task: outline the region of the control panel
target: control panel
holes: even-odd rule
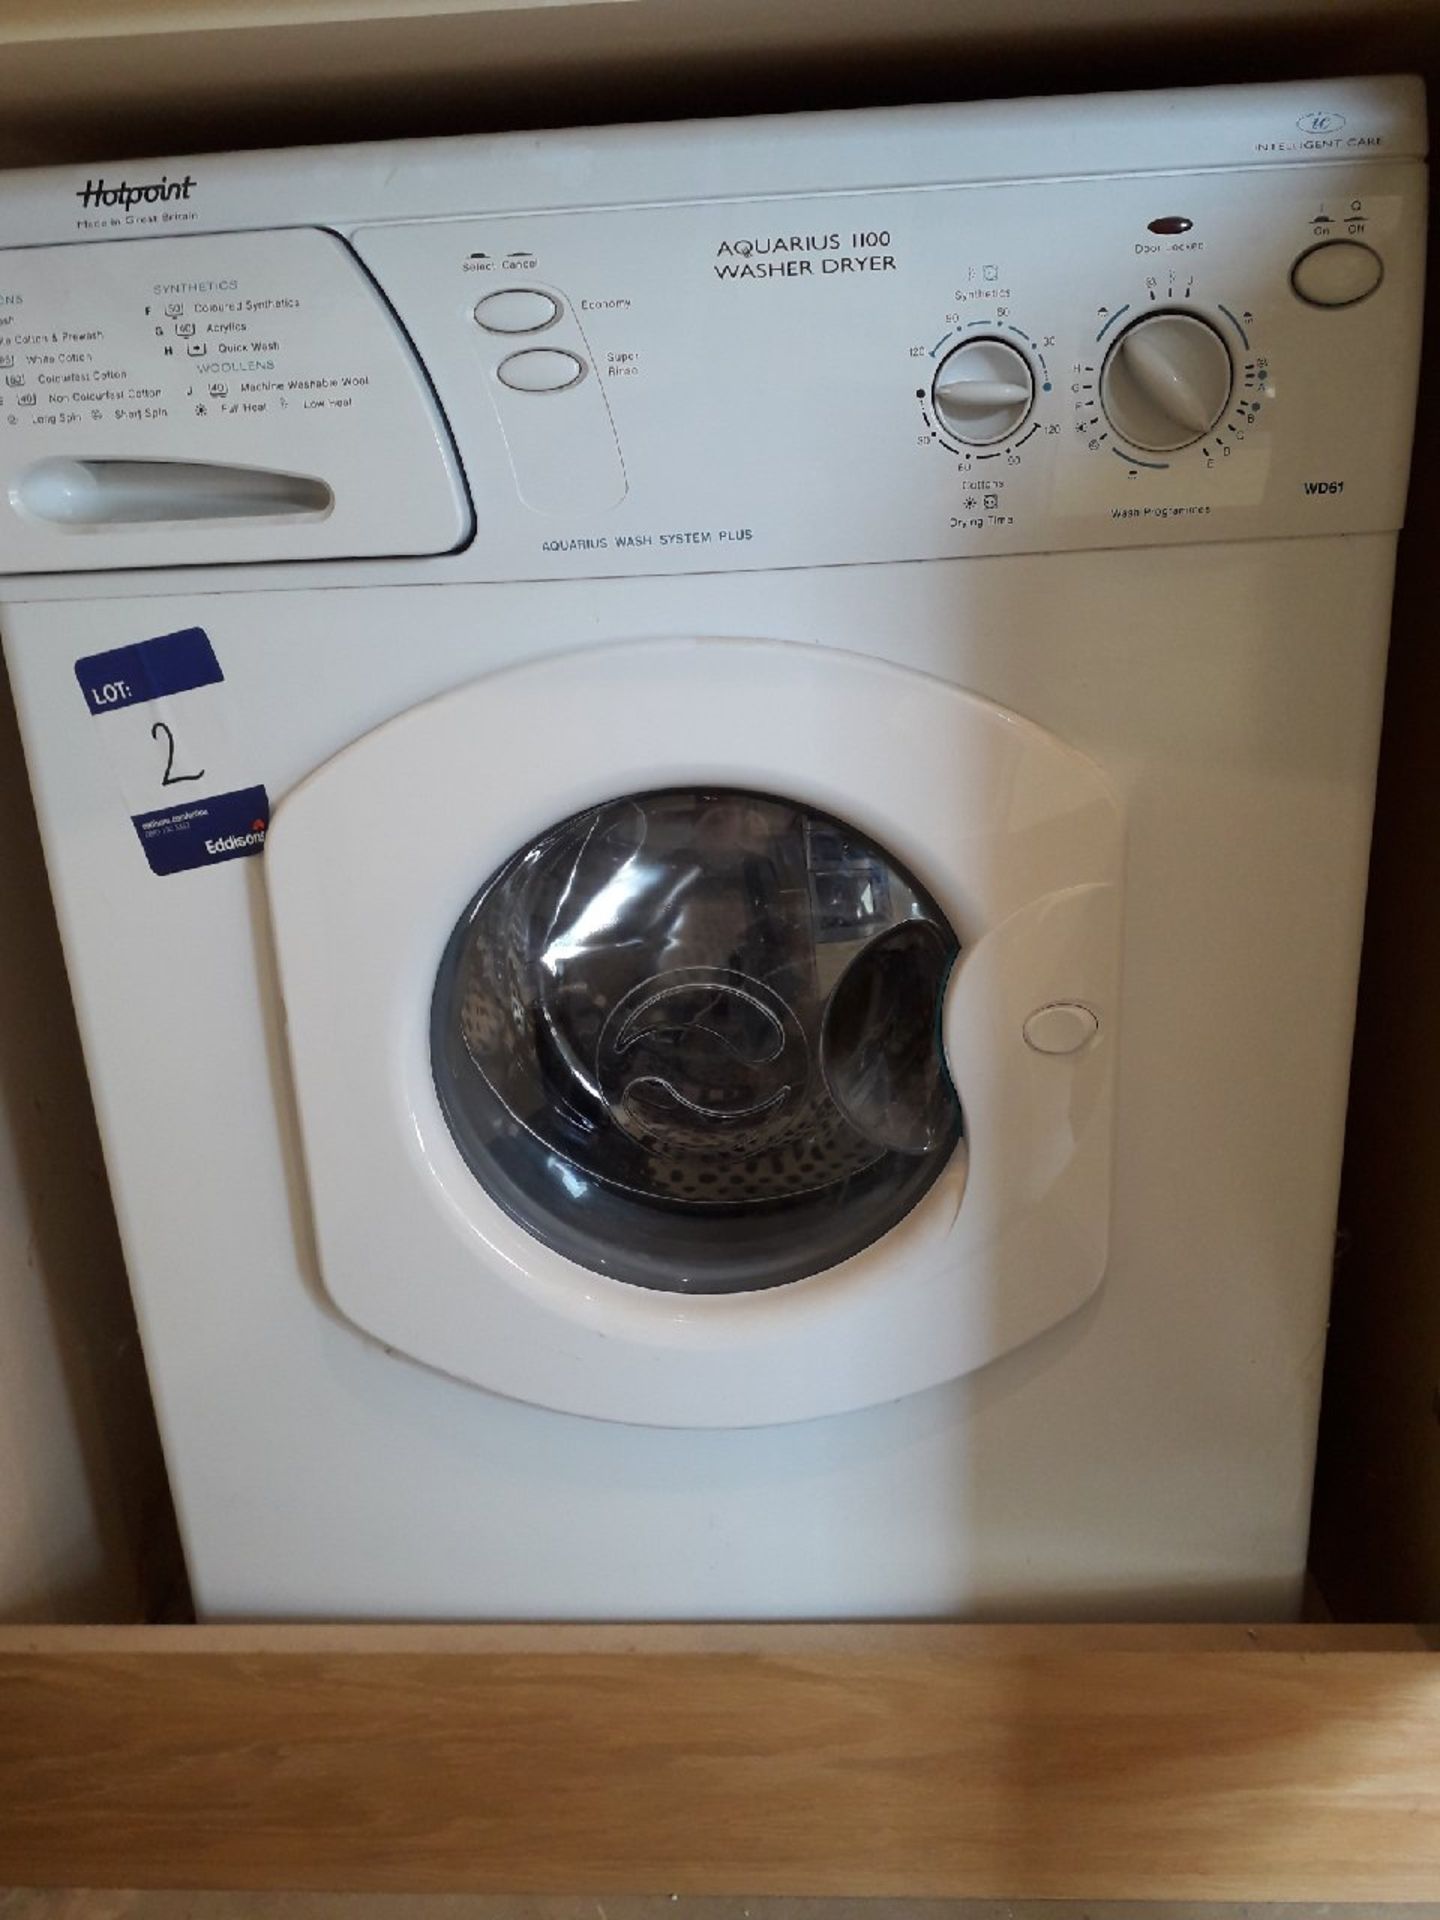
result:
[[[402,331],[343,241],[327,232],[299,229],[0,250],[0,474],[9,500],[0,515],[0,571],[25,572],[269,559],[445,552],[463,543],[472,528],[469,502],[434,394]]]
[[[636,208],[370,227],[353,234],[354,247],[394,302],[444,397],[478,506],[474,570],[487,578],[787,566],[1394,528],[1402,516],[1420,310],[1425,172],[1419,162],[1368,162]]]
[[[445,577],[505,579],[819,565],[1395,528],[1402,516],[1420,312],[1425,171],[1418,161],[1346,159],[1300,165],[379,222],[335,235],[315,227],[24,248],[0,253],[0,571],[454,554]]]

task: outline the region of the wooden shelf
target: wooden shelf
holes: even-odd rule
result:
[[[1426,1899],[1440,1889],[1440,1658],[1417,1630],[1336,1628],[902,1628],[180,1628],[0,1630],[0,1884],[257,1889],[1034,1897],[1252,1901]]]

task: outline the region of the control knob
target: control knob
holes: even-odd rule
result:
[[[1234,376],[1228,349],[1215,327],[1190,314],[1162,312],[1142,317],[1121,333],[1109,352],[1101,371],[1100,396],[1110,427],[1131,446],[1147,451],[1174,452],[1203,438],[1222,417],[1230,400]]]
[[[1004,341],[992,338],[977,338],[956,347],[942,361],[936,373],[932,393],[935,411],[952,436],[965,444],[983,446],[1006,438],[1024,422],[1034,403],[1034,375],[1024,354]]]

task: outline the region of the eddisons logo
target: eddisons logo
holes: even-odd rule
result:
[[[227,835],[214,839],[207,839],[204,843],[207,854],[214,856],[231,853],[263,842],[267,829],[267,821],[258,818],[251,822],[251,828],[247,833]]]

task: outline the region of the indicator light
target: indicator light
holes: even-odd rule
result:
[[[1164,216],[1148,222],[1148,231],[1158,235],[1178,235],[1190,231],[1194,221],[1183,216]]]

